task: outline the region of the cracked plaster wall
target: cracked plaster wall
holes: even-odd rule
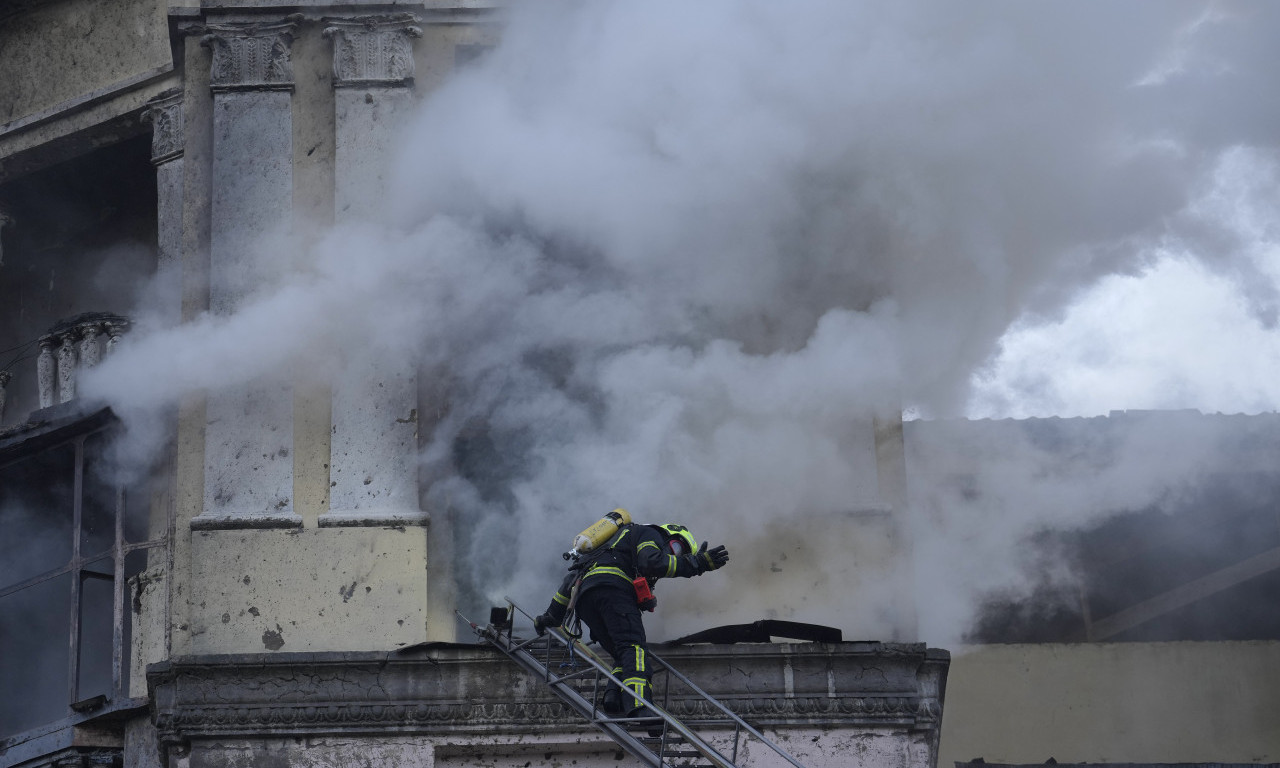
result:
[[[165,659],[165,629],[167,586],[167,577],[165,568],[151,567],[130,579],[126,593],[126,610],[131,611],[131,647],[129,651],[129,693],[131,697],[142,698],[147,696],[145,666]]]
[[[614,768],[638,763],[597,732],[581,733],[547,733],[535,736],[494,736],[477,739],[462,734],[455,738],[405,737],[373,741],[345,738],[234,740],[202,743],[179,763],[185,768],[378,768],[389,765],[408,768]],[[808,728],[792,728],[781,734],[766,732],[808,768],[927,768],[927,747],[903,732],[837,732]],[[757,745],[746,745],[738,755],[742,768],[760,768],[785,764],[772,752]],[[728,746],[729,735],[710,739],[718,749]]]
[[[427,532],[448,539],[439,518],[430,527],[385,528],[333,527],[334,513],[383,506],[384,498],[396,499],[391,509],[412,517],[417,508],[416,489],[404,481],[405,471],[384,483],[359,481],[350,491],[333,464],[336,451],[359,454],[362,448],[334,432],[350,414],[333,413],[330,388],[302,381],[294,390],[291,419],[284,411],[287,401],[274,400],[283,413],[272,419],[288,432],[272,454],[281,468],[271,489],[283,512],[297,516],[300,529],[187,531],[192,519],[220,517],[221,509],[237,506],[213,492],[216,483],[242,498],[252,490],[235,479],[254,473],[252,466],[241,467],[232,454],[209,456],[208,418],[217,418],[217,398],[207,405],[194,398],[183,407],[178,440],[177,525],[172,616],[173,653],[225,653],[304,650],[389,650],[428,639],[453,640],[452,593],[443,582],[427,598]],[[336,120],[341,117],[332,83],[332,43],[321,36],[322,24],[304,19],[293,41],[293,92],[288,94],[291,142],[282,137],[274,156],[291,156],[291,216],[304,232],[332,221],[337,203]],[[191,318],[210,306],[211,266],[208,249],[210,190],[215,172],[214,131],[216,111],[209,90],[210,53],[194,35],[184,39],[186,61],[185,104],[187,122],[182,251],[184,317]],[[452,72],[456,45],[490,45],[496,42],[496,25],[422,24],[423,35],[413,47],[416,69],[414,98],[421,98]],[[414,469],[416,423],[393,425],[410,436],[394,444],[406,453],[397,466]],[[243,218],[224,206],[224,226]],[[331,495],[340,489],[342,505],[336,508]],[[391,415],[412,420],[414,410]],[[221,434],[244,433],[215,426]]]
[[[289,531],[219,530],[186,533],[190,520],[221,518],[221,507],[236,507],[213,494],[212,483],[243,497],[255,489],[238,481],[255,473],[224,456],[209,456],[208,424],[219,414],[192,401],[184,411],[179,432],[178,545],[173,628],[175,653],[225,653],[304,650],[385,650],[426,640],[426,528],[315,528],[332,522],[334,416],[330,388],[311,382],[297,382],[292,398],[274,399],[282,412],[271,420],[288,431],[274,455],[280,467],[273,494],[284,505],[278,512],[293,516],[299,529]],[[292,215],[300,232],[315,231],[332,221],[335,203],[335,95],[332,83],[332,45],[320,35],[323,25],[313,19],[301,22],[293,39],[293,91],[270,94],[275,99],[287,98],[291,140],[283,140],[273,155],[289,157],[290,203],[280,215]],[[184,311],[190,317],[209,305],[209,286],[220,282],[198,233],[211,227],[204,212],[211,177],[226,177],[226,168],[218,172],[212,127],[218,122],[209,89],[209,51],[190,35],[185,41],[187,58],[187,205],[184,211]],[[416,489],[400,492],[405,512],[417,511]],[[447,624],[437,620],[436,636],[452,640],[451,604]],[[228,208],[222,217],[228,226],[244,218]],[[416,443],[400,444],[412,468]],[[252,423],[229,434],[253,435]],[[360,446],[344,445],[344,451],[360,451]]]
[[[188,635],[193,653],[260,653],[270,651],[316,651],[391,650],[426,640],[427,535],[422,527],[270,530],[204,531],[192,534],[191,622],[176,629]]]

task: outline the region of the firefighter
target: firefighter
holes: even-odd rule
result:
[[[632,695],[625,696],[612,684],[604,693],[603,708],[610,714],[624,714],[629,718],[646,716],[640,697],[649,698],[651,676],[641,609],[652,611],[657,602],[649,589],[654,581],[667,577],[691,577],[722,567],[729,559],[726,547],[722,545],[709,549],[706,541],[699,548],[692,534],[682,524],[648,525],[625,523],[606,544],[581,557],[572,565],[546,611],[535,619],[535,627],[540,635],[548,628],[565,622],[571,607],[575,615],[590,628],[591,635],[613,658],[615,666],[613,671]]]

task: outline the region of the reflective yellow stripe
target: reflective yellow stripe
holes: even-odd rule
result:
[[[649,541],[644,541],[637,547],[637,551],[645,549],[647,547],[658,548],[657,542]]]
[[[557,591],[553,598],[553,602],[562,605],[567,605],[569,601],[568,597],[565,596]]]
[[[675,555],[667,555],[668,562],[668,566],[666,574],[667,577],[671,577],[675,575],[677,569],[678,563],[677,559]]]
[[[610,549],[614,548],[630,531],[629,528],[622,531],[618,534],[610,545]]]
[[[586,577],[589,577],[600,574],[607,574],[617,576],[629,582],[633,581],[625,572],[618,568],[611,566],[603,566],[595,565],[587,572]]]
[[[643,647],[638,645],[634,645],[636,660],[635,669],[641,673],[645,672],[645,653]]]
[[[643,678],[628,678],[624,680],[624,686],[632,692],[633,708],[644,705],[640,698],[646,696],[646,689],[649,683]]]

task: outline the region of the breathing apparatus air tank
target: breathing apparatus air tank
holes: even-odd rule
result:
[[[574,538],[571,550],[562,554],[565,560],[578,557],[593,550],[607,542],[621,527],[632,522],[630,515],[625,509],[617,508],[605,515],[602,519],[583,531]]]

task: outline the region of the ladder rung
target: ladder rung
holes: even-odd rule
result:
[[[586,683],[588,688],[593,679],[588,677],[582,672],[576,672],[564,674],[558,674],[553,672],[551,676],[551,682],[556,683],[568,684],[575,683]]]
[[[667,749],[662,752],[662,757],[677,758],[692,758],[703,757],[702,753],[695,750],[673,750]]]
[[[632,718],[603,715],[594,718],[592,722],[599,723],[606,723],[624,726],[646,726],[663,723],[662,718],[656,717]]]
[[[797,768],[803,768],[801,764],[656,655],[652,671],[655,677],[667,673],[666,682],[678,681],[723,713],[725,717],[683,720],[664,710],[666,703],[655,699],[649,716],[632,718],[608,715],[603,712],[598,697],[605,688],[604,682],[620,685],[599,653],[556,631],[524,640],[512,635],[510,625],[497,630],[492,626],[484,628],[467,621],[479,636],[496,647],[529,673],[541,679],[554,693],[587,722],[601,729],[632,755],[653,768],[736,768],[731,759],[701,737],[694,729],[698,727],[728,728],[733,730],[734,750],[736,755],[739,732],[744,729]],[[510,616],[517,610],[527,618],[532,618],[508,599]]]

